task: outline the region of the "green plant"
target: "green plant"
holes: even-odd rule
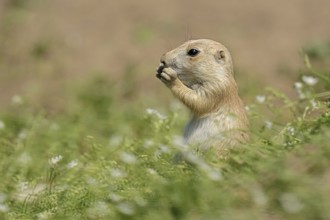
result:
[[[291,100],[285,94],[270,88],[266,90],[264,95],[259,95],[256,102],[249,105],[248,110],[251,121],[251,143],[230,150],[219,160],[211,149],[204,151],[197,151],[183,144],[176,135],[183,125],[177,114],[173,111],[166,115],[154,109],[143,109],[138,101],[124,102],[116,97],[115,87],[105,79],[98,77],[80,88],[61,114],[49,115],[46,110],[37,110],[21,99],[16,98],[14,103],[0,114],[0,219],[279,219],[328,219],[330,215],[329,175],[330,171],[330,150],[328,142],[330,135],[330,106],[329,93],[323,89],[330,86],[328,75],[319,75],[306,60],[308,69],[295,84],[299,100]]]

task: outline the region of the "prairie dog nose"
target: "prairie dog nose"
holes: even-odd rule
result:
[[[161,61],[158,68],[157,69],[157,76],[162,73],[163,70],[166,66],[165,62],[163,62]]]
[[[163,70],[167,65],[165,61],[165,57],[166,53],[164,53],[161,57],[160,59],[160,63],[158,68],[157,71],[157,75],[161,74]]]
[[[161,63],[165,65],[166,65],[165,58],[166,60],[166,53],[165,53],[161,56],[160,61]]]

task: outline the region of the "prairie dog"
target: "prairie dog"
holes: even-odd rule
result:
[[[184,139],[186,144],[199,146],[203,148],[216,147],[218,152],[225,148],[234,146],[240,143],[246,142],[249,138],[248,132],[249,124],[243,103],[238,95],[238,89],[233,74],[233,65],[231,55],[225,46],[215,41],[207,39],[189,40],[176,48],[162,55],[160,61],[156,76],[166,85],[179,100],[189,108],[192,113],[192,117],[186,126],[184,133]]]

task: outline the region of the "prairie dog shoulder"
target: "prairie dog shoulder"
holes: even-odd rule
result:
[[[206,39],[188,41],[176,48],[162,55],[156,76],[170,89],[175,96],[191,110],[193,116],[185,129],[184,135],[185,141],[189,144],[201,144],[206,147],[213,146],[219,148],[235,145],[248,140],[248,121],[243,104],[238,95],[237,85],[234,78],[233,71],[233,65],[230,53],[225,46],[215,41]]]

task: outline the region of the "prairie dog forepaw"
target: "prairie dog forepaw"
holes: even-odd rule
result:
[[[170,84],[177,79],[177,75],[176,70],[175,72],[172,68],[166,67],[165,67],[161,65],[158,69],[157,72],[156,76],[164,83],[167,85]]]

